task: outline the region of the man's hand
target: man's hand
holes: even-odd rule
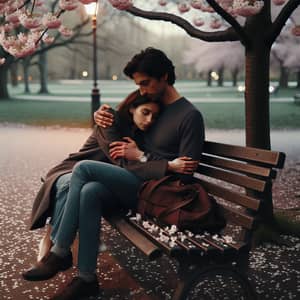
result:
[[[196,170],[198,166],[199,162],[194,160],[191,159],[193,158],[187,157],[180,157],[168,162],[168,170],[172,172],[184,174],[193,174]]]
[[[112,142],[110,145],[110,152],[109,152],[112,159],[121,158],[125,158],[128,160],[136,160],[138,161],[143,154],[143,153],[137,146],[134,140],[133,140],[129,137],[122,138],[126,141],[122,142],[124,141],[120,141]]]
[[[107,110],[112,107],[108,106],[110,105],[104,104],[100,106],[100,108],[95,112],[94,113],[94,119],[96,124],[103,128],[110,127],[113,123],[114,117],[111,113],[107,111]]]

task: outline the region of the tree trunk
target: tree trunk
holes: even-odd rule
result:
[[[8,82],[8,67],[5,66],[5,65],[1,65],[3,66],[0,66],[0,101],[4,100],[8,100],[10,98],[9,96],[7,84]]]
[[[252,44],[246,47],[245,78],[245,108],[246,146],[270,150],[270,118],[269,95],[269,82],[270,54],[271,46],[266,45],[263,34],[261,34],[261,28],[268,28],[271,23],[270,17],[268,21],[260,19],[263,15],[254,18],[247,24],[251,26],[249,35],[253,36]],[[266,199],[262,204],[261,210],[263,223],[270,228],[274,228],[275,222],[273,211],[272,192],[271,183],[264,192],[263,198]],[[262,196],[258,191],[255,196],[260,198]],[[248,195],[253,193],[247,192]]]
[[[48,79],[48,67],[47,58],[47,54],[46,52],[42,52],[39,56],[39,65],[38,63],[40,74],[40,88],[39,93],[42,94],[49,94],[49,92],[47,87]]]
[[[30,60],[28,58],[24,58],[23,61],[23,71],[24,89],[24,93],[30,93],[29,82],[29,68]]]
[[[209,88],[212,84],[211,71],[210,69],[207,73],[207,86],[209,86]]]
[[[218,72],[219,77],[218,80],[218,86],[221,87],[223,86],[224,80],[224,67],[221,67]]]
[[[251,48],[246,48],[246,61],[245,88],[246,86],[245,95],[246,140],[246,146],[266,149],[270,149],[270,124],[269,101],[269,70],[270,48],[261,44],[257,45],[253,45]]]
[[[13,63],[12,65],[11,63],[10,69],[10,73],[11,83],[13,87],[19,86],[18,85],[18,65],[17,63]]]
[[[297,71],[297,75],[296,73],[297,79],[297,88],[300,88],[300,71]]]
[[[235,87],[237,86],[238,76],[238,71],[239,73],[238,69],[234,69],[232,72],[232,86]]]
[[[280,65],[280,72],[279,87],[282,88],[288,88],[288,81],[289,73],[287,68],[286,68],[282,65]]]
[[[68,78],[72,80],[73,79],[75,79],[75,73],[76,71],[74,67],[72,66],[71,66],[69,74],[69,77]]]

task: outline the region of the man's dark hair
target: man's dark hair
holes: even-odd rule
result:
[[[150,47],[149,47],[137,54],[128,62],[123,71],[126,76],[133,78],[133,74],[136,72],[143,73],[151,77],[158,79],[161,79],[166,73],[168,76],[167,81],[169,85],[174,85],[176,77],[175,72],[175,68],[172,62],[166,55],[163,51]]]

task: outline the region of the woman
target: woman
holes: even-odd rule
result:
[[[59,222],[56,221],[61,217],[68,190],[71,173],[76,163],[83,160],[101,161],[118,165],[135,171],[138,176],[144,177],[155,178],[163,176],[166,161],[162,169],[151,166],[152,173],[148,175],[143,165],[129,162],[122,159],[112,159],[109,154],[109,144],[113,141],[120,140],[125,136],[133,138],[142,149],[142,131],[148,128],[139,128],[145,124],[134,124],[133,117],[135,116],[137,123],[141,123],[138,118],[147,123],[148,127],[156,117],[161,107],[160,103],[141,96],[137,90],[128,96],[119,106],[118,114],[116,113],[116,121],[112,127],[105,129],[99,127],[95,127],[92,133],[78,152],[70,154],[67,158],[48,172],[44,181],[35,199],[32,210],[29,229],[33,230],[44,226],[48,217],[52,216],[51,223],[53,226],[54,232]],[[142,120],[143,112],[147,113],[145,121]],[[151,123],[147,118],[151,117]],[[132,114],[133,110],[137,113]],[[155,111],[151,112],[154,107]]]

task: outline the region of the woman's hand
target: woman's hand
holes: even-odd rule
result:
[[[106,111],[112,107],[108,106],[110,105],[104,104],[100,106],[100,108],[96,111],[94,113],[94,120],[96,124],[103,128],[109,127],[113,124],[114,118],[114,117],[110,112]]]
[[[112,142],[110,145],[110,150],[109,152],[112,159],[121,158],[125,158],[128,160],[135,160],[139,161],[141,156],[143,155],[143,153],[138,147],[134,140],[129,137],[124,137],[122,138],[126,141],[124,142],[120,141]]]
[[[194,160],[192,160],[192,158],[183,156],[185,157],[180,157],[168,162],[168,170],[172,172],[184,174],[193,174],[196,170],[198,166],[199,162]]]

